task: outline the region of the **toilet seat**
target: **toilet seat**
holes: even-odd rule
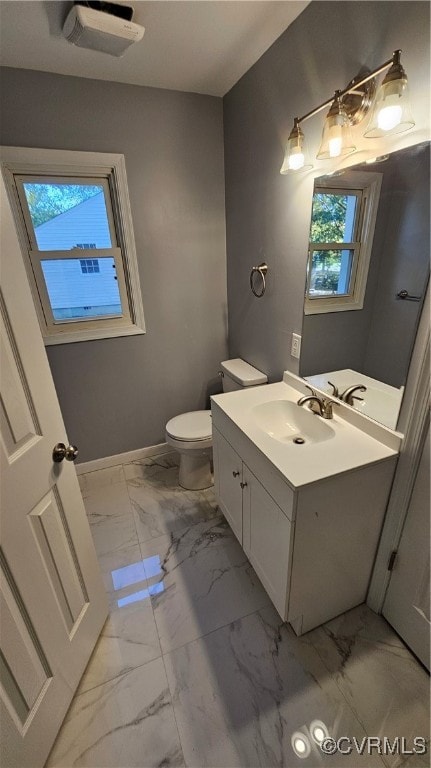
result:
[[[198,411],[188,412],[175,417],[168,421],[166,425],[166,434],[174,440],[184,443],[193,443],[197,442],[201,443],[211,441],[212,443],[212,423],[210,410],[202,410]]]
[[[201,490],[211,487],[213,483],[211,468],[212,440],[211,410],[188,412],[171,419],[166,425],[165,432],[166,442],[178,451],[180,455],[179,476],[179,485],[188,490]]]

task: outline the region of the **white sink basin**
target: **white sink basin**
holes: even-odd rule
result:
[[[294,489],[325,478],[394,456],[399,452],[402,437],[369,419],[363,419],[357,411],[342,404],[334,412],[334,420],[324,420],[310,411],[307,404],[298,407],[297,402],[304,394],[304,382],[293,374],[285,371],[282,382],[253,387],[212,396],[212,405],[216,418],[222,420],[229,434],[231,420],[274,466]],[[305,444],[295,444],[294,440],[299,437],[304,439]]]
[[[275,400],[256,405],[252,408],[251,413],[258,427],[271,437],[280,442],[295,445],[321,442],[332,438],[335,434],[334,430],[318,416],[314,414],[305,406],[299,406],[290,400]]]

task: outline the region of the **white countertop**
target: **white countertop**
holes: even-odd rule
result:
[[[401,436],[374,424],[364,417],[364,428],[360,429],[349,421],[349,412],[353,410],[343,405],[334,407],[334,418],[323,422],[331,427],[334,433],[329,439],[319,442],[307,442],[301,446],[276,440],[257,425],[252,412],[254,406],[274,400],[287,400],[296,403],[305,393],[309,394],[300,379],[289,373],[285,373],[283,382],[276,383],[217,395],[210,398],[216,407],[221,409],[273,464],[282,474],[291,486],[297,488],[339,473],[356,469],[360,467],[394,457],[398,454]]]

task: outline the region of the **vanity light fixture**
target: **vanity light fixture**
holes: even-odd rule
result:
[[[341,97],[341,91],[335,92],[335,98],[326,117],[323,130],[321,145],[317,154],[317,158],[322,159],[334,158],[354,152],[356,148],[351,137],[350,124],[349,118]]]
[[[317,155],[318,159],[331,159],[354,152],[356,148],[351,136],[350,127],[360,122],[372,107],[371,119],[364,136],[368,138],[374,138],[403,132],[415,126],[408,99],[407,77],[400,60],[401,50],[396,50],[388,61],[372,71],[354,78],[344,90],[337,90],[331,98],[301,117],[295,117],[293,128],[289,136],[280,173],[285,174],[309,169],[313,166],[307,159],[304,135],[300,124],[329,106],[324,125],[321,144]],[[386,70],[389,70],[386,75],[375,96],[376,89],[375,78]]]
[[[312,164],[306,161],[307,153],[304,136],[299,124],[298,118],[295,118],[293,128],[289,136],[283,165],[280,171],[281,174],[285,174],[292,171],[305,170],[312,168]]]

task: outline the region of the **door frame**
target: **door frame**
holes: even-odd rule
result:
[[[398,549],[421,456],[430,416],[430,283],[428,282],[409,370],[405,392],[401,409],[398,428],[404,436],[381,536],[366,602],[377,613],[382,613],[383,606],[391,575],[388,565],[392,552]]]

